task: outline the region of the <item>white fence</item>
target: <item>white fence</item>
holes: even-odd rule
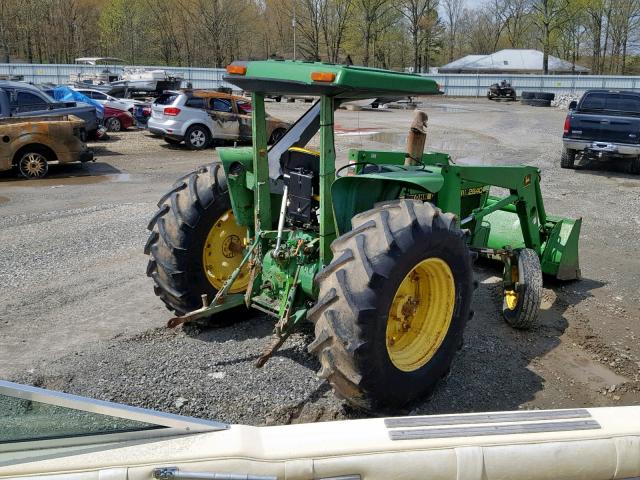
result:
[[[595,88],[616,89],[634,89],[640,86],[640,77],[631,76],[543,75],[514,75],[431,74],[427,75],[442,85],[447,95],[469,97],[484,96],[489,85],[505,79],[516,88],[518,95],[523,91],[544,91],[558,94],[573,93],[580,95],[586,90]],[[70,74],[85,73],[98,73],[105,69],[115,73],[122,73],[122,65],[105,65],[94,66],[84,65],[42,64],[0,64],[0,77],[20,75],[28,82],[41,83],[68,84]],[[148,68],[165,69],[172,74],[179,74],[194,88],[216,88],[222,86],[232,87],[223,81],[224,69],[206,68],[139,66],[138,68]]]
[[[8,64],[0,63],[0,77],[11,76],[22,76],[25,81],[38,84],[47,83],[60,84],[64,85],[69,83],[70,74],[97,74],[105,70],[118,74],[123,72],[122,65],[87,65],[65,64]],[[186,83],[191,83],[193,88],[216,88],[220,86],[232,87],[222,80],[225,69],[206,68],[165,67],[158,66],[136,66],[130,68],[157,69],[163,69],[174,75],[181,75]]]
[[[557,95],[571,93],[579,95],[590,89],[614,89],[619,90],[640,88],[640,77],[634,76],[601,76],[579,75],[499,75],[447,74],[427,75],[442,85],[446,94],[452,96],[486,96],[487,88],[492,84],[506,79],[515,88],[518,95],[525,91],[542,91],[554,93]]]

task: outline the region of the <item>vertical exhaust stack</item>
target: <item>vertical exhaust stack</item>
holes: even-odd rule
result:
[[[415,113],[413,121],[410,127],[407,140],[406,153],[404,165],[407,166],[413,166],[422,164],[422,158],[426,142],[428,115],[424,112],[418,109]]]

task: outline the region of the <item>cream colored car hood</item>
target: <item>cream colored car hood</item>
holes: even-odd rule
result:
[[[5,467],[0,468],[0,478],[131,479],[150,479],[155,468],[175,466],[181,471],[271,475],[281,479],[317,479],[353,475],[366,479],[500,479],[618,479],[640,477],[640,406],[575,410],[577,417],[554,413],[542,420],[523,419],[521,411],[483,418],[475,414],[425,417],[405,417],[408,426],[394,425],[398,420],[372,419],[270,427],[233,426],[228,430],[194,435]],[[559,431],[534,431],[537,429],[555,429]]]

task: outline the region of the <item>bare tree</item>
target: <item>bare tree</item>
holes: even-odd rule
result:
[[[543,49],[543,72],[545,75],[549,73],[549,56],[551,48],[551,37],[553,33],[561,29],[571,19],[570,0],[534,0],[532,4],[532,10],[534,13],[534,22],[539,29],[540,33],[540,38]]]
[[[369,66],[371,45],[373,38],[376,37],[380,30],[385,25],[380,25],[381,21],[392,7],[390,0],[355,0],[355,6],[357,23],[363,34],[364,45],[363,62],[363,66]]]
[[[429,14],[437,10],[438,0],[398,0],[396,5],[400,13],[404,16],[408,23],[408,28],[410,36],[412,40],[413,54],[413,67],[415,72],[421,71],[420,56],[423,37],[423,26],[428,20]]]
[[[474,54],[489,54],[495,52],[501,37],[504,26],[499,17],[495,15],[492,9],[465,9],[460,26],[460,37],[464,39],[470,52]]]
[[[531,0],[493,0],[492,4],[493,10],[498,18],[500,18],[503,28],[500,30],[505,32],[511,48],[522,48],[525,44],[525,34],[530,24],[530,8]]]
[[[0,3],[0,45],[3,62],[8,63],[10,59],[12,41],[14,36],[13,27],[16,23],[16,19],[15,16],[17,8],[14,0],[2,0]]]
[[[464,12],[466,0],[442,0],[442,5],[445,15],[446,26],[448,35],[447,41],[448,43],[448,61],[451,62],[454,58],[454,54],[456,47],[459,47],[458,31],[460,26],[460,20]]]
[[[301,12],[298,19],[299,31],[301,38],[300,49],[307,60],[320,61],[320,44],[321,28],[320,19],[321,3],[325,0],[300,0],[301,8]]]
[[[339,59],[340,50],[346,27],[350,17],[353,0],[321,0],[319,3],[319,18],[327,53],[327,57],[330,62],[338,63]]]

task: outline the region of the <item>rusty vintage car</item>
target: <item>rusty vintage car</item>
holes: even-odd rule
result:
[[[183,91],[166,91],[153,102],[151,116],[147,125],[151,133],[163,137],[167,143],[177,145],[184,141],[187,148],[194,150],[200,150],[212,145],[227,142],[250,142],[252,137],[251,122],[251,99],[211,90],[187,90]],[[282,137],[291,124],[267,114],[267,134],[269,143],[274,143]]]
[[[93,159],[93,152],[89,150],[82,139],[87,138],[83,120],[73,115],[47,116],[11,118],[0,119],[0,171],[5,171],[16,167],[22,175],[29,179],[44,177],[47,173],[50,163],[86,162]]]

